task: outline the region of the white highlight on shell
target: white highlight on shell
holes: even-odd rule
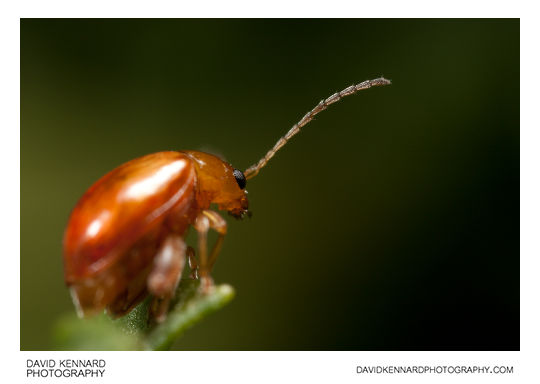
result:
[[[87,237],[95,237],[98,233],[103,224],[101,220],[97,219],[90,224],[86,232]]]
[[[125,196],[130,199],[141,200],[153,195],[160,189],[165,182],[175,175],[181,172],[186,167],[186,160],[180,159],[162,167],[151,176],[131,185],[125,192]]]
[[[92,221],[89,225],[86,231],[86,237],[88,238],[92,238],[96,236],[97,236],[105,221],[109,219],[110,215],[111,215],[109,211],[103,211],[99,216],[99,217]]]

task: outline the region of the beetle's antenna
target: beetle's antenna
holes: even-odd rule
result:
[[[356,85],[352,85],[339,92],[335,93],[329,97],[321,101],[297,123],[283,136],[279,139],[272,149],[270,149],[264,157],[257,163],[248,168],[244,173],[246,179],[250,179],[256,176],[259,172],[275,154],[280,149],[307,124],[320,112],[326,109],[330,105],[340,100],[346,96],[352,95],[361,90],[367,89],[376,86],[388,85],[392,82],[382,77],[372,80],[368,80]]]

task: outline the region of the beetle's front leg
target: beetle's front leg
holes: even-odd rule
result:
[[[210,273],[220,251],[227,231],[227,222],[216,212],[208,210],[203,210],[197,217],[195,221],[194,226],[198,233],[199,255],[200,264],[199,269],[199,273],[201,280],[201,286],[203,291],[206,292],[213,286],[213,282]],[[212,249],[209,257],[207,253],[207,233],[210,228],[214,229],[218,234],[218,238]]]
[[[199,278],[198,273],[198,263],[195,256],[195,252],[193,248],[190,246],[188,246],[186,252],[186,257],[191,271],[190,275],[189,275],[191,279],[197,279]]]
[[[166,317],[170,301],[174,295],[182,274],[185,263],[186,255],[186,245],[182,237],[177,235],[170,235],[165,240],[161,246],[154,260],[154,265],[147,281],[149,291],[155,297],[151,305],[151,316],[158,322],[162,322]]]

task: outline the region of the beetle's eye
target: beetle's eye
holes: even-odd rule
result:
[[[239,186],[242,190],[245,189],[246,185],[246,179],[244,175],[240,170],[236,169],[234,169],[233,174]]]

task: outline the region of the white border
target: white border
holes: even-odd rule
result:
[[[60,17],[79,18],[119,17],[166,18],[170,17],[235,18],[266,18],[270,17],[305,18],[339,18],[358,17],[385,18],[418,17],[439,17],[443,18],[458,17],[510,17],[515,18],[526,15],[528,1],[484,0],[454,0],[450,2],[423,0],[411,0],[407,1],[391,0],[366,1],[344,0],[275,0],[269,1],[235,0],[222,1],[218,0],[192,1],[164,0],[155,0],[151,2],[143,0],[98,0],[83,2],[64,0],[41,1],[37,0],[24,0],[12,6],[13,13],[19,17]]]
[[[437,353],[415,352],[260,352],[176,352],[78,352],[51,352],[47,353],[33,352],[21,353],[18,370],[19,374],[26,375],[26,359],[42,358],[57,359],[89,359],[102,358],[106,360],[106,370],[104,378],[86,379],[61,379],[64,383],[80,381],[95,383],[142,382],[161,383],[252,383],[292,383],[317,382],[329,383],[400,382],[423,383],[444,382],[479,383],[490,381],[516,383],[523,377],[519,352],[441,352]],[[493,366],[514,366],[514,374],[436,374],[432,373],[418,374],[358,374],[356,370],[358,365],[365,366]],[[60,379],[33,378],[26,381],[33,383],[39,383]]]

